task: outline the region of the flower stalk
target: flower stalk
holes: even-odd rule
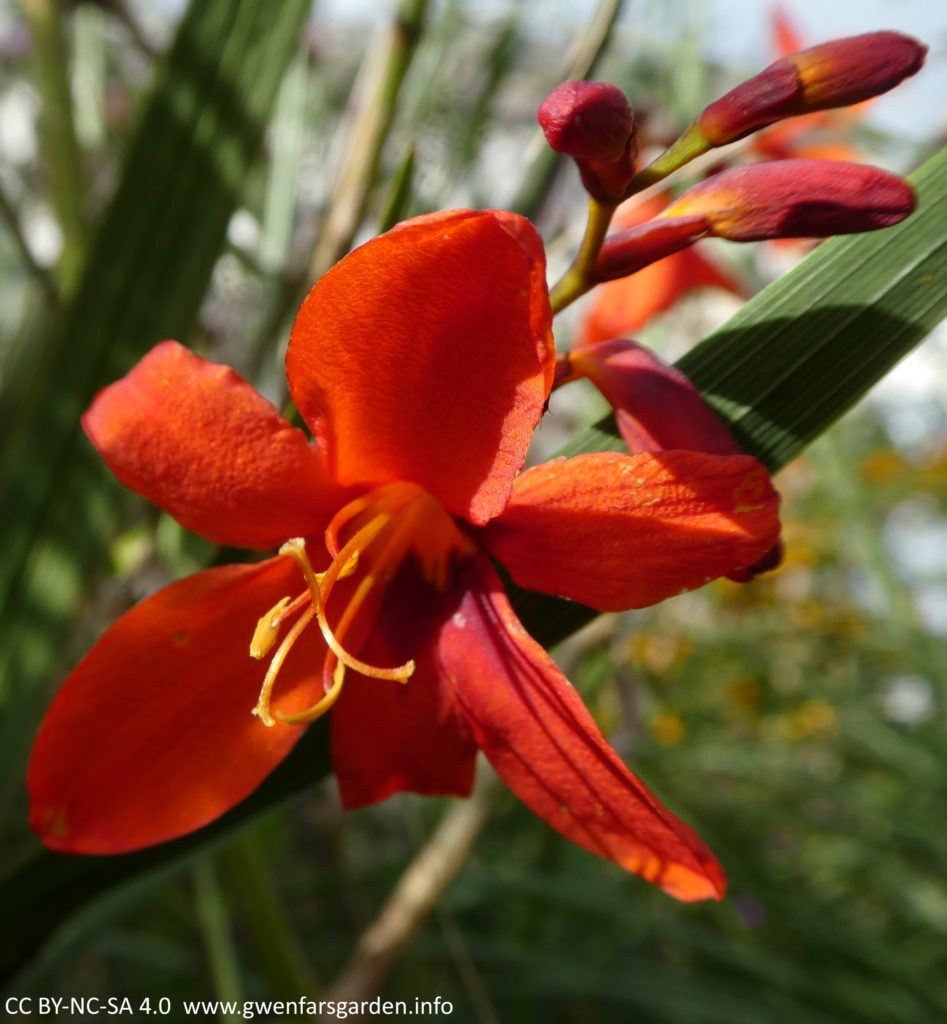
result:
[[[579,250],[572,264],[560,280],[550,291],[550,302],[553,313],[557,314],[592,288],[598,283],[595,272],[596,264],[618,203],[600,200],[590,196],[585,231]]]
[[[192,874],[195,902],[195,913],[207,956],[215,993],[221,1002],[227,1004],[239,1003],[243,997],[239,963],[232,933],[229,909],[223,894],[215,865],[210,856],[205,856],[193,868]],[[221,1018],[226,1021],[237,1021],[239,1016],[224,1009]]]

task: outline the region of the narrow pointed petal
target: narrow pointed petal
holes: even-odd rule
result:
[[[804,45],[802,39],[782,5],[776,3],[771,12],[772,50],[781,58],[789,57],[802,49]]]
[[[579,347],[571,351],[569,360],[574,370],[592,381],[615,410],[617,423],[623,439],[633,453],[678,449],[721,455],[741,454],[741,449],[697,389],[682,372],[664,362],[651,351],[630,339],[614,338],[603,342]]]
[[[405,684],[352,674],[331,714],[332,761],[344,806],[351,808],[376,803],[402,790],[427,795],[468,795],[472,787],[477,748],[468,725],[452,692],[441,684],[433,651],[446,610],[457,599],[438,594],[414,573],[406,572],[392,586],[366,646],[359,651],[364,660],[380,665],[400,665],[413,658],[417,669]]]
[[[352,252],[317,283],[305,301],[294,326],[286,360],[293,398],[325,450],[332,475],[343,485],[375,485],[411,479],[439,498],[452,513],[483,524],[504,506],[551,386],[554,362],[543,250],[538,235],[525,219],[501,212],[451,211],[410,220]]]
[[[668,451],[627,456],[617,453],[595,453],[557,460],[530,469],[520,477],[508,508],[483,531],[486,545],[522,587],[571,598],[602,611],[644,607],[755,563],[779,539],[778,500],[765,467],[747,455],[719,456],[687,451]]]
[[[824,137],[826,131],[838,132],[845,129],[842,125],[834,126],[816,123],[810,127],[804,122],[823,118],[822,114],[815,114],[788,122],[782,122],[754,136],[751,145],[752,151],[764,160],[806,159],[847,162],[851,163],[864,159],[860,151],[854,146],[830,137]],[[798,132],[783,132],[783,128],[796,127],[797,124],[802,130]]]
[[[615,410],[616,421],[622,436],[632,453],[683,450],[719,455],[741,454],[741,450],[729,431],[697,389],[683,373],[665,363],[654,353],[634,341],[619,338],[580,347],[569,354],[572,369],[593,381]],[[783,548],[780,541],[750,566],[725,574],[736,582],[748,582],[761,573],[774,569],[782,562]]]
[[[51,849],[69,853],[114,854],[169,840],[207,824],[247,796],[286,755],[303,731],[280,723],[268,729],[252,713],[267,664],[250,659],[247,647],[258,619],[282,597],[300,591],[300,575],[291,559],[277,558],[257,564],[210,569],[166,587],[122,616],[90,651],[57,693],[42,723],[30,761],[27,781],[31,807],[31,826]],[[281,672],[275,706],[287,712],[312,704],[324,649],[318,630],[305,633]]]
[[[228,367],[208,362],[172,340],[157,345],[124,378],[100,392],[82,419],[84,431],[119,480],[165,510],[186,528],[220,544],[261,549],[275,548],[291,536],[307,536],[319,531],[338,504],[338,489],[328,483],[318,451],[309,444],[304,433],[284,420],[276,409]]]
[[[625,765],[603,737],[584,704],[546,652],[522,628],[509,605],[492,567],[483,559],[468,572],[468,591],[443,631],[438,648],[445,682],[452,686],[480,745],[504,781],[524,804],[570,841],[648,880],[679,900],[720,899],[726,884],[721,867],[692,830],[673,816]]]

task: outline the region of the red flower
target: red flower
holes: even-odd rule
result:
[[[569,839],[688,900],[719,896],[725,884],[720,867],[690,829],[669,814],[621,762],[551,658],[522,629],[504,595],[490,554],[522,585],[612,609],[647,605],[754,561],[777,537],[776,499],[764,469],[751,459],[673,452],[642,455],[590,454],[519,472],[551,386],[554,361],[541,241],[527,222],[509,213],[455,211],[412,220],[353,252],[314,286],[294,326],[286,361],[292,396],[317,441],[313,446],[231,370],[208,363],[171,341],[159,345],[122,380],[101,392],[84,418],[85,431],[120,480],[160,505],[187,527],[220,544],[283,549],[268,561],[207,570],[168,586],[120,617],[67,679],[43,722],[28,770],[33,824],[49,847],[67,852],[114,853],[160,842],[202,826],[245,797],[291,749],[305,724],[332,704],[332,762],[347,807],[375,802],[403,789],[429,794],[468,794],[479,746],[520,799]],[[268,672],[246,654],[252,636],[256,656],[272,655]]]

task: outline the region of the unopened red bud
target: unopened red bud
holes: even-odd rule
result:
[[[885,92],[919,70],[926,54],[926,47],[910,37],[893,31],[881,31],[824,43],[778,60],[756,76],[742,83],[706,108],[694,124],[710,145],[719,146],[736,140],[786,117],[853,104]]]
[[[595,198],[611,201],[621,198],[633,174],[637,150],[633,110],[623,92],[615,86],[602,82],[568,81],[558,86],[541,104],[537,113],[537,119],[551,148],[576,160],[586,190]]]
[[[557,86],[538,108],[537,119],[550,145],[556,151],[575,158],[607,162],[614,162],[622,157],[634,130],[633,112],[624,93],[615,86],[604,82],[567,81]]]
[[[712,235],[736,241],[750,241],[779,238],[816,237],[867,231],[892,226],[907,217],[915,207],[915,195],[910,185],[899,177],[871,166],[828,160],[783,160],[759,163],[722,172],[689,189],[665,210],[658,220],[700,216],[707,221]]]
[[[608,236],[602,246],[595,267],[595,279],[600,282],[628,276],[655,262],[683,249],[711,233],[711,224],[701,212],[673,218],[661,217]]]

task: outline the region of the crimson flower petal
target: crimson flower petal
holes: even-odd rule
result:
[[[694,832],[663,807],[649,790],[630,772],[604,738],[583,703],[545,651],[523,629],[509,605],[494,571],[484,558],[467,573],[469,588],[441,635],[439,652],[446,681],[453,687],[482,749],[511,790],[533,811],[572,842],[639,875],[679,899],[688,901],[721,897],[726,886],[722,869]]]
[[[304,433],[286,422],[276,409],[228,367],[208,362],[172,340],[157,345],[122,379],[100,392],[82,419],[84,431],[120,481],[166,510],[183,526],[219,544],[260,549],[274,548],[290,537],[310,535],[321,530],[339,503],[338,490],[327,481],[319,452],[309,444]]]
[[[554,362],[542,243],[529,223],[516,215],[494,211],[450,211],[412,219],[355,250],[320,280],[304,302],[294,326],[286,360],[293,399],[320,442],[334,477],[343,485],[378,485],[400,480],[418,482],[453,513],[482,524],[503,509],[551,385]]]
[[[31,805],[31,825],[49,848],[68,853],[109,854],[129,851],[177,837],[210,822],[248,795],[293,747],[303,730],[278,723],[267,729],[252,714],[266,667],[248,656],[248,646],[257,620],[282,597],[300,590],[299,571],[289,558],[276,558],[257,564],[209,569],[168,586],[124,614],[96,644],[62,686],[46,714],[33,749],[27,779]],[[313,704],[324,650],[319,630],[307,630],[280,673],[276,708],[290,712]]]
[[[615,411],[617,425],[624,441],[633,453],[671,449],[690,450],[721,455],[740,454],[740,449],[727,429],[697,389],[681,371],[665,363],[651,351],[629,339],[614,338],[604,341],[577,347],[569,354],[572,367],[594,383]]]
[[[483,530],[488,547],[522,587],[568,597],[603,611],[645,607],[753,563],[776,542],[779,534],[778,497],[763,466],[748,455],[718,456],[688,451],[667,451],[628,456],[618,453],[593,453],[549,462],[522,473],[506,511]]]
[[[417,663],[414,673],[405,684],[351,674],[331,714],[332,761],[344,806],[351,808],[378,802],[400,791],[434,795],[468,796],[472,786],[477,747],[452,692],[441,686],[433,649],[445,610],[453,603],[450,595],[442,596],[411,570],[404,570],[391,586],[367,644],[359,650],[359,656],[373,665],[398,665],[412,659]]]
[[[685,450],[720,455],[741,454],[741,450],[729,431],[697,389],[683,373],[662,361],[656,354],[630,339],[616,338],[582,346],[569,353],[572,369],[591,379],[615,410],[616,421],[623,439],[633,453],[652,451]],[[725,575],[738,582],[748,582],[761,573],[774,569],[782,562],[783,546],[779,541],[760,560]]]

